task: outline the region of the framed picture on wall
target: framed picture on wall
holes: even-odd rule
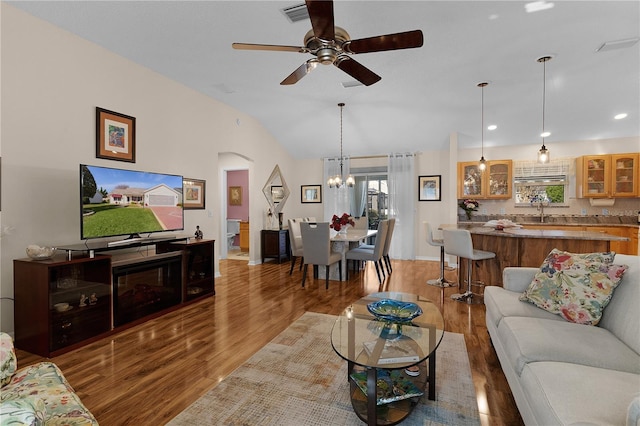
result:
[[[301,185],[301,203],[322,203],[322,185]]]
[[[136,142],[135,127],[136,119],[133,117],[104,109],[96,107],[96,157],[101,158],[135,163],[135,146]]]
[[[183,203],[184,209],[205,209],[205,181],[196,179],[183,178]]]
[[[441,201],[441,175],[433,175],[429,176],[419,176],[419,183],[418,187],[419,193],[419,201]]]
[[[230,185],[228,194],[229,204],[232,205],[237,206],[241,206],[242,204],[242,187],[240,186],[231,186]]]

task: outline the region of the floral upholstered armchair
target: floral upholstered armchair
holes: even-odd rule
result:
[[[23,425],[98,425],[96,419],[82,403],[57,366],[50,362],[41,362],[16,371],[17,361],[11,336],[5,333],[0,333],[0,424]]]

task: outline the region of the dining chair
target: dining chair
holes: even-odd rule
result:
[[[309,264],[316,266],[325,265],[326,289],[328,289],[329,283],[329,269],[332,264],[338,263],[339,278],[342,282],[342,254],[331,251],[330,232],[329,222],[320,223],[304,222],[300,222],[300,228],[304,254],[303,261],[304,267],[301,287],[304,287]]]
[[[434,238],[432,228],[429,222],[425,222],[426,226],[427,237],[427,241],[429,245],[440,248],[440,274],[439,278],[435,279],[431,279],[427,280],[427,284],[440,287],[452,287],[455,283],[446,279],[445,276],[445,253],[444,240]]]
[[[381,269],[383,261],[386,267],[388,275],[392,273],[392,268],[389,255],[390,246],[392,239],[393,232],[395,225],[396,219],[391,217],[388,221],[388,225],[385,238],[385,243],[383,248],[381,260],[379,262]],[[369,244],[361,244],[358,248],[373,250],[375,245]],[[383,274],[384,276],[384,269]]]
[[[380,284],[382,284],[383,280],[380,271],[381,269],[384,276],[384,268],[382,264],[383,249],[385,245],[389,224],[388,220],[379,221],[375,244],[372,249],[359,247],[346,251],[347,271],[347,278],[348,280],[349,260],[354,260],[359,262],[368,261],[374,262],[377,274]]]
[[[301,231],[300,228],[300,223],[304,220],[301,218],[293,218],[288,220],[289,238],[290,242],[291,258],[290,276],[295,266],[296,260],[299,256],[301,258],[300,265],[300,270],[302,267],[304,259],[304,255]]]
[[[360,229],[364,230],[368,229],[368,218],[364,216],[360,217],[355,217],[353,218],[354,224],[353,228],[356,229]]]
[[[473,261],[495,258],[496,254],[492,252],[474,249],[471,235],[469,231],[464,229],[443,229],[444,243],[444,249],[446,253],[457,256],[461,259],[467,259],[467,292],[460,294],[455,294],[451,295],[452,299],[469,304],[483,303],[483,296],[472,292],[472,273]],[[484,288],[484,283],[477,281],[473,285],[478,285]]]

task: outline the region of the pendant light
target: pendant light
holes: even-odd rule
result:
[[[481,157],[478,167],[481,172],[485,171],[487,166],[483,151],[484,145],[484,88],[490,83],[486,82],[483,82],[476,85],[481,88],[482,95],[481,100],[482,98],[481,105]]]
[[[329,177],[327,183],[330,188],[338,188],[342,187],[344,182],[348,187],[354,187],[355,181],[352,175],[348,175],[345,179],[343,173],[343,110],[345,103],[337,103],[340,108],[340,152],[339,165],[340,169],[338,174]]]
[[[543,164],[550,161],[550,154],[548,150],[545,145],[545,137],[549,137],[550,133],[545,131],[545,121],[546,87],[546,62],[552,59],[552,56],[545,56],[537,59],[537,61],[543,63],[543,77],[542,118],[542,131],[541,135],[542,139],[542,145],[538,153],[538,162]]]

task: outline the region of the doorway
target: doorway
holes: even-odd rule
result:
[[[220,253],[220,259],[238,259],[250,262],[251,257],[250,248],[250,218],[251,214],[250,201],[250,172],[253,162],[240,154],[227,152],[218,154],[218,167],[220,179]]]

